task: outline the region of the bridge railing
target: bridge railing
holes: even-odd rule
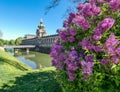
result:
[[[17,45],[19,46],[15,45],[6,45],[2,47],[5,48],[35,48],[35,45]]]

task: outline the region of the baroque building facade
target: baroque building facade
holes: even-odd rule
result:
[[[37,29],[36,32],[36,36],[28,39],[26,37],[23,41],[22,39],[22,45],[35,45],[36,46],[35,50],[41,52],[46,53],[50,53],[51,47],[52,47],[55,40],[56,39],[58,39],[58,34],[51,35],[47,35],[47,31],[45,29],[45,25],[44,27],[43,22],[44,21],[40,20],[40,24]]]

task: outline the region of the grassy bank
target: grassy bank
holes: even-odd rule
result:
[[[55,74],[55,68],[52,67],[39,70],[33,70],[27,66],[18,61],[17,59],[11,56],[5,52],[4,52],[0,50],[0,92],[61,92],[61,90],[57,82],[56,83]]]

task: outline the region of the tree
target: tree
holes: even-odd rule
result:
[[[0,39],[0,46],[4,45],[3,44],[3,43]]]
[[[0,39],[0,46],[2,46],[4,42],[4,40],[2,39]]]
[[[9,43],[9,41],[8,40],[4,40],[4,45],[8,45]]]
[[[52,0],[52,3],[51,1],[50,6],[49,4],[46,8],[45,14],[46,14],[52,9],[58,6],[62,0]],[[84,2],[85,3],[89,1],[90,0],[68,0],[66,1],[71,2],[71,6],[67,8],[65,13],[67,13],[71,12],[73,8],[77,8],[75,7],[76,6],[72,7],[73,3],[74,5],[80,2]]]
[[[10,40],[9,43],[11,45],[15,45],[15,40]]]
[[[16,39],[15,42],[16,45],[20,45],[22,41],[22,39],[24,38],[20,37]]]

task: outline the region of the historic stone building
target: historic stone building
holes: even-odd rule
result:
[[[25,39],[22,41],[22,45],[35,45],[36,46],[35,50],[38,51],[45,53],[50,53],[50,50],[53,45],[53,44],[54,43],[55,39],[58,39],[58,34],[52,35],[47,35],[45,28],[44,24],[43,26],[43,22],[44,21],[40,20],[40,25],[39,25],[37,30],[36,31],[36,36],[33,38]]]

